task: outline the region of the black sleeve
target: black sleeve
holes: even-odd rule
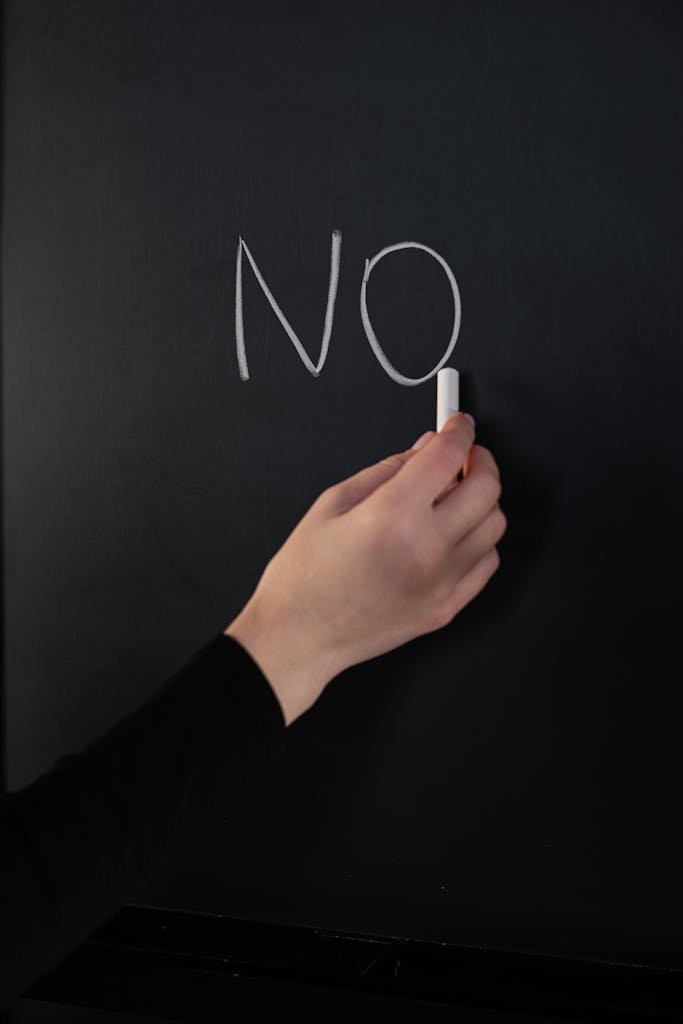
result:
[[[50,771],[18,792],[6,794],[0,802],[0,1008],[17,996],[100,926],[142,886],[168,842],[218,797],[223,800],[229,789],[281,750],[287,732],[280,704],[258,665],[236,640],[219,633],[161,688],[157,695],[80,753],[61,758]]]

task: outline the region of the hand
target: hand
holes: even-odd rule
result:
[[[498,503],[501,492],[500,473],[490,450],[474,444],[474,428],[462,413],[454,414],[439,433],[426,432],[413,449],[388,457],[323,491],[267,565],[250,600],[224,632],[244,646],[263,671],[279,701],[287,725],[315,703],[329,681],[345,669],[393,649],[417,637],[447,625],[484,587],[500,563],[496,546],[506,530],[506,519]]]

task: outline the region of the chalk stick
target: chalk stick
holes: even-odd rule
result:
[[[440,431],[450,416],[459,410],[459,373],[454,367],[444,367],[437,373],[437,422],[436,431]]]

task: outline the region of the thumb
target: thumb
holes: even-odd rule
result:
[[[411,449],[389,456],[361,470],[355,474],[342,481],[334,487],[335,499],[335,514],[341,514],[347,511],[367,498],[379,487],[394,476],[410,458],[434,436],[434,431],[427,431],[415,443]]]

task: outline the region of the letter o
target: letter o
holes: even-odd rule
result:
[[[433,377],[446,362],[454,349],[459,334],[461,319],[461,308],[460,295],[456,279],[447,263],[436,251],[421,243],[407,241],[385,247],[370,260],[366,260],[360,293],[360,309],[362,321],[367,338],[378,361],[392,379],[401,384],[410,386],[420,384]],[[381,258],[389,253],[406,248],[415,248],[423,250],[435,258],[443,268],[449,281],[453,295],[454,307],[453,327],[449,344],[439,363],[422,378],[415,379],[404,376],[395,369],[384,352],[373,330],[368,313],[366,296],[367,284],[371,271]]]

